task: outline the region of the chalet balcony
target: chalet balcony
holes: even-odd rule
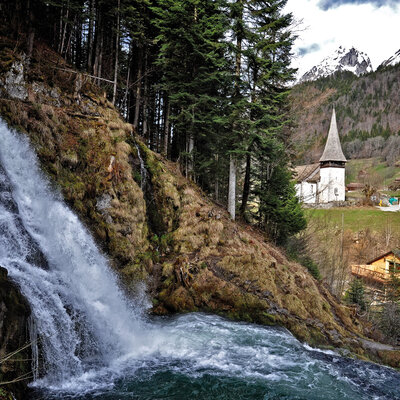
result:
[[[352,265],[351,268],[352,275],[362,278],[368,279],[383,284],[387,283],[390,276],[384,268],[378,268],[374,265],[370,265],[364,264],[366,265]]]

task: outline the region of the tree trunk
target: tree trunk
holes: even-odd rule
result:
[[[168,152],[169,136],[170,132],[169,127],[170,104],[167,94],[164,94],[165,101],[164,110],[165,108],[164,127],[164,141],[163,152],[166,158],[167,156],[168,158]]]
[[[113,94],[112,103],[114,106],[115,104],[117,91],[117,87],[118,67],[119,45],[119,41],[120,21],[120,0],[118,0],[117,11],[117,27],[116,34],[115,55],[114,76]]]
[[[240,209],[240,215],[243,217],[246,210],[250,191],[250,180],[251,164],[251,160],[250,149],[248,149],[248,152],[246,156],[246,167],[244,185],[243,190],[242,201]]]
[[[89,21],[88,32],[87,53],[87,69],[90,74],[92,71],[92,61],[93,49],[93,45],[94,31],[93,33],[94,25],[94,1],[96,0],[90,0],[89,11]]]
[[[34,11],[32,6],[31,1],[28,1],[28,5],[29,21],[28,35],[27,48],[28,49],[27,53],[28,59],[32,56],[34,41],[35,32],[34,27]]]
[[[219,200],[219,185],[218,172],[219,168],[218,166],[219,156],[217,153],[215,156],[216,166],[215,170],[217,171],[215,179],[215,183],[214,187],[215,193],[215,201],[218,202]]]
[[[145,139],[148,135],[148,85],[147,66],[147,54],[146,52],[145,59],[145,72],[146,74],[144,78],[143,99],[144,97],[143,106],[143,111],[142,115],[143,121],[143,136]]]
[[[243,37],[243,32],[240,26],[236,34],[236,47],[235,70],[235,95],[237,98],[240,94],[240,88],[241,66],[242,45]],[[238,23],[241,26],[243,23],[243,9],[244,5],[243,4],[244,0],[238,0],[237,3],[239,3],[237,19]]]
[[[195,110],[193,105],[192,108],[192,119],[189,136],[188,137],[187,150],[188,170],[187,175],[191,178],[193,179],[194,161],[193,151],[194,149],[194,133],[193,135],[194,130]]]
[[[161,140],[163,129],[163,119],[161,109],[162,111],[162,98],[161,91],[159,91],[158,96],[157,118],[157,152],[161,153],[162,144],[161,146],[162,140]]]
[[[99,77],[100,77],[102,52],[103,43],[103,28],[102,23],[103,23],[100,10],[97,10],[96,25],[95,46],[95,56],[93,68],[93,75]]]
[[[75,44],[73,53],[74,57],[74,62],[75,66],[79,69],[81,69],[84,67],[84,63],[82,59],[82,33],[83,29],[82,16],[79,14],[77,17],[77,22],[75,32]]]
[[[235,220],[236,194],[236,161],[233,155],[231,153],[230,158],[229,179],[228,202],[228,211],[230,214],[232,219]],[[241,63],[242,41],[243,40],[241,27],[236,33],[236,48],[235,71],[235,98],[238,98],[240,95],[240,87],[241,67]],[[237,3],[239,4],[237,20],[240,25],[242,24],[243,20],[243,0],[238,0]],[[233,129],[235,132],[235,125],[233,125]]]
[[[122,103],[122,106],[125,113],[125,118],[128,122],[130,118],[129,111],[129,103],[128,99],[130,88],[130,84],[131,66],[132,46],[131,42],[129,46],[128,64],[125,93],[124,96]]]
[[[234,219],[235,221],[236,197],[236,166],[235,159],[232,154],[231,156],[230,154],[229,176],[228,202],[228,211],[233,221]]]
[[[62,55],[64,51],[64,46],[67,32],[69,13],[69,0],[67,3],[67,8],[66,12],[65,21],[63,25],[62,36],[59,51],[60,54]]]
[[[141,99],[142,74],[143,54],[142,56],[143,51],[141,47],[139,47],[138,56],[138,66],[137,81],[136,88],[135,105],[135,109],[134,120],[133,124],[135,129],[137,130],[139,121],[139,115]]]
[[[193,179],[193,157],[194,143],[194,139],[192,134],[189,134],[187,146],[187,151],[188,155],[187,156],[188,160],[187,177],[189,177]]]

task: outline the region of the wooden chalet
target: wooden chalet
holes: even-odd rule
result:
[[[367,283],[385,285],[389,280],[392,272],[400,272],[400,250],[396,249],[381,255],[370,261],[366,264],[362,265],[352,265],[351,268],[352,275],[361,278],[367,282]]]
[[[357,191],[361,190],[366,186],[361,183],[355,182],[353,182],[346,185],[346,189],[349,191]]]

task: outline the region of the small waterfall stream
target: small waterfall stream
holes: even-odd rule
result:
[[[368,363],[343,358],[334,352],[314,350],[300,343],[286,330],[228,321],[220,317],[201,314],[190,314],[172,318],[144,318],[142,307],[132,305],[119,288],[117,279],[108,266],[107,260],[98,250],[92,238],[73,212],[64,204],[59,194],[54,192],[40,171],[36,157],[25,137],[10,130],[0,120],[0,265],[5,267],[31,305],[32,313],[30,332],[33,343],[33,367],[37,369],[40,363],[40,373],[36,374],[34,399],[63,399],[71,398],[84,400],[149,399],[269,399],[347,399],[351,400],[378,399],[392,400],[400,399],[400,375],[393,370]],[[36,338],[40,336],[40,346],[36,346]],[[38,360],[39,349],[42,359]]]

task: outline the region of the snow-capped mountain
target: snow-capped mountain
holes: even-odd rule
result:
[[[300,78],[299,82],[312,81],[322,77],[325,77],[330,75],[337,71],[349,71],[358,76],[373,71],[370,59],[367,54],[359,51],[353,47],[349,50],[341,46],[340,46],[333,55],[325,58],[319,65],[315,66]]]
[[[379,67],[393,66],[399,63],[400,61],[400,50],[398,50],[395,54],[388,59],[382,62]]]

